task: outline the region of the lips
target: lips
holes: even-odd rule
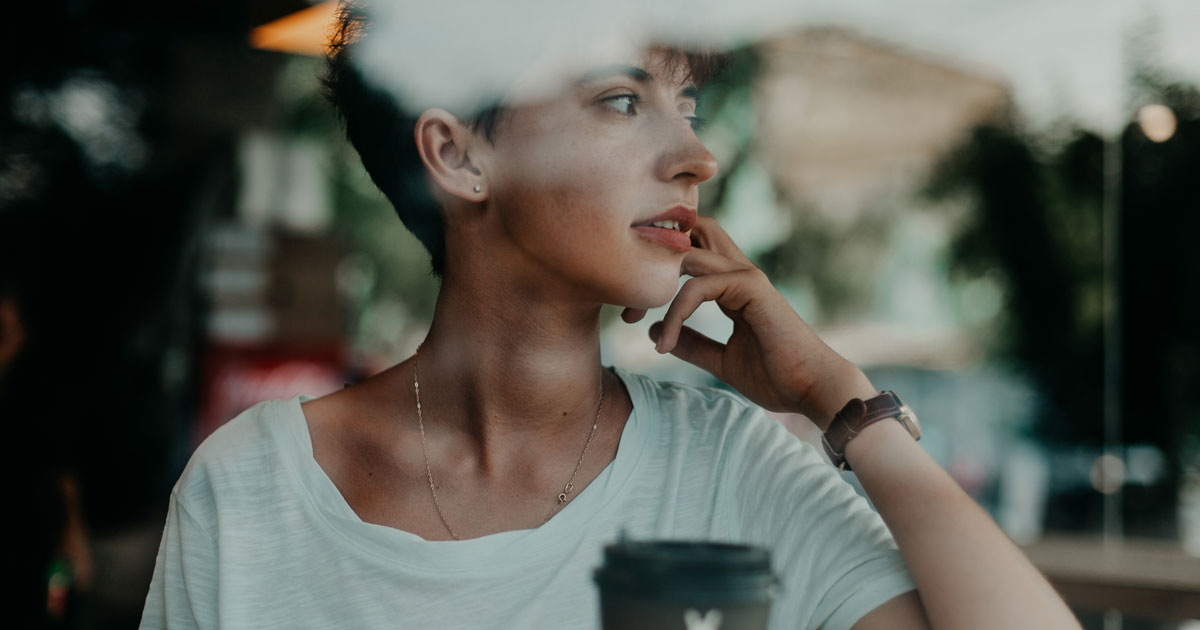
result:
[[[687,233],[694,226],[697,221],[697,210],[683,205],[674,207],[659,215],[633,224],[633,227],[648,226],[655,223],[670,221],[679,223],[679,231]]]
[[[697,221],[697,213],[695,209],[684,206],[676,206],[657,216],[636,223],[631,226],[639,235],[678,252],[688,252],[691,247],[690,237],[688,233]]]

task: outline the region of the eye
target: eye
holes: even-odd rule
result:
[[[631,116],[636,114],[636,105],[640,100],[638,96],[634,94],[620,94],[605,98],[602,100],[608,107],[623,115]]]
[[[696,115],[697,104],[694,102],[686,102],[679,107],[680,112],[689,123],[694,132],[700,132],[707,124],[707,120],[703,117]]]

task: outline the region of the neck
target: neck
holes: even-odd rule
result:
[[[437,302],[432,326],[420,350],[419,375],[427,430],[446,431],[470,438],[482,459],[489,459],[487,451],[497,451],[512,446],[551,446],[560,440],[576,446],[585,422],[588,426],[596,412],[602,385],[599,337],[599,304],[582,304],[560,299],[555,300],[478,273],[467,277],[447,278]]]

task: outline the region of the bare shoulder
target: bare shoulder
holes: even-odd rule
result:
[[[394,367],[355,385],[303,403],[302,408],[312,441],[314,457],[337,482],[339,473],[345,474],[352,463],[386,456],[384,445],[395,444],[404,438],[396,433],[403,424],[397,421],[396,415],[407,407],[404,396],[410,394],[395,384],[397,374]]]
[[[353,417],[356,409],[362,406],[361,393],[353,387],[348,387],[301,403],[301,407],[311,433],[327,430],[337,424],[339,420],[349,417]]]
[[[322,431],[339,427],[346,429],[353,423],[365,421],[386,412],[395,405],[397,397],[394,381],[398,375],[400,364],[358,383],[314,399],[303,402],[301,406],[311,431],[315,430]]]
[[[440,531],[440,523],[415,523],[406,517],[407,511],[400,509],[413,495],[422,496],[425,490],[420,445],[415,433],[416,420],[403,415],[413,406],[412,391],[404,386],[402,374],[394,367],[361,383],[304,403],[302,407],[311,437],[314,458],[342,495],[350,507],[363,521],[401,529],[422,535]]]

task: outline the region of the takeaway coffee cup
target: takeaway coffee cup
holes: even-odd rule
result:
[[[771,600],[777,589],[777,580],[771,571],[768,551],[759,547],[705,542],[655,541],[621,541],[604,548],[604,564],[596,570],[594,578],[600,590],[601,616],[603,630],[766,630]]]

